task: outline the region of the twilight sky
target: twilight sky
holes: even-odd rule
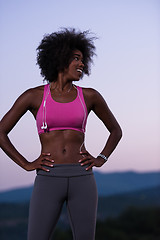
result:
[[[89,29],[96,34],[99,38],[95,43],[97,50],[97,56],[94,60],[91,75],[78,82],[80,86],[95,88],[102,94],[121,126],[123,130],[123,137],[117,148],[103,167],[96,170],[104,172],[125,171],[131,170],[141,172],[160,170],[160,111],[159,107],[160,99],[160,21],[160,0],[83,0],[79,1],[67,0],[69,1],[61,0],[57,1],[51,0],[0,0],[0,28],[1,32],[0,43],[0,76],[1,80],[0,97],[0,113],[1,117],[7,112],[19,95],[27,89],[44,83],[36,63],[36,49],[44,34],[60,30],[60,27],[73,27],[82,31]],[[34,119],[29,111],[18,123],[9,135],[11,140],[20,152],[30,161],[36,159],[40,153],[40,146],[38,136]],[[35,172],[26,172],[9,159],[1,150],[0,153],[0,190],[4,190],[32,184],[35,176]],[[105,143],[108,133],[103,125],[92,112],[88,119],[86,138],[86,145],[88,150],[95,156],[100,153]]]

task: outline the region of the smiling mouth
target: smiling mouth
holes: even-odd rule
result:
[[[80,70],[78,67],[77,72],[83,73],[81,72],[83,72],[81,68]]]

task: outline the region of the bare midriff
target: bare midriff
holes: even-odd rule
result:
[[[84,133],[77,131],[68,129],[66,130],[56,130],[49,132],[41,134],[40,135],[40,139],[42,147],[41,153],[50,153],[51,155],[51,159],[53,159],[55,164],[61,164],[78,163],[78,162],[82,157],[80,154],[80,148],[82,145],[84,141]],[[84,145],[83,144],[82,150],[84,151],[85,150]]]

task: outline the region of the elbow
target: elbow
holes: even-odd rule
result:
[[[121,140],[122,136],[123,135],[122,130],[120,126],[116,127],[118,128],[115,128],[113,132],[114,132],[114,135],[118,142]]]
[[[4,141],[4,140],[7,136],[7,133],[6,135],[4,131],[0,129],[0,147],[1,149]]]
[[[117,132],[119,132],[117,134],[119,138],[119,141],[122,137],[123,133],[121,128],[120,126]]]

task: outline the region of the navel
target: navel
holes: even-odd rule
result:
[[[66,153],[66,149],[64,148],[62,151],[63,155],[64,154]]]

